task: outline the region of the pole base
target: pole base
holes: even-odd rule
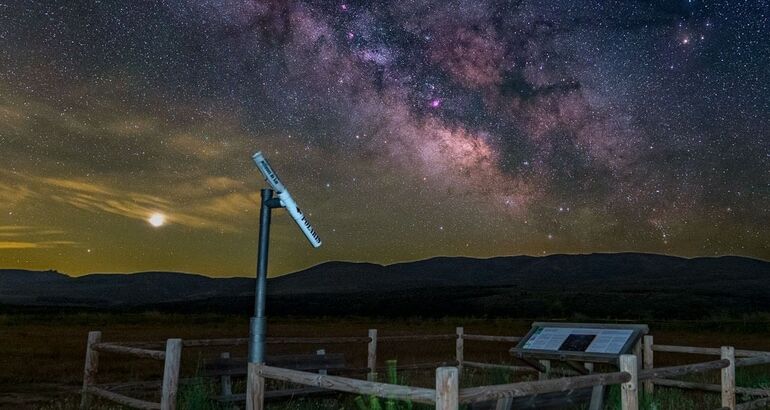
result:
[[[250,320],[250,327],[249,352],[248,361],[251,363],[264,363],[264,350],[266,334],[266,318],[262,317],[252,317]]]

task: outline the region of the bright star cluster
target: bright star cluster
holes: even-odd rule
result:
[[[263,186],[249,156],[263,150],[325,242],[319,250],[309,249],[286,215],[274,215],[273,275],[329,260],[361,260],[385,263],[442,255],[492,256],[496,255],[636,251],[692,256],[734,254],[770,259],[770,5],[761,1],[603,1],[415,0],[406,1],[232,0],[171,0],[160,2],[20,0],[0,3],[0,230],[0,266],[57,269],[71,273],[156,269],[185,270],[214,275],[252,275],[256,242],[258,188]]]

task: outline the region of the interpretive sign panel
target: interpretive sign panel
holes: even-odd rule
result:
[[[571,360],[590,362],[615,362],[621,354],[631,353],[634,347],[641,337],[648,332],[648,327],[644,325],[628,324],[593,324],[536,322],[532,325],[532,329],[515,348],[511,349],[511,353],[521,358]]]

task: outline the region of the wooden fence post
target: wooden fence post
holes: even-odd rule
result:
[[[95,344],[101,342],[101,331],[92,331],[88,333],[83,380],[83,388],[81,394],[81,401],[80,406],[81,410],[85,410],[90,407],[91,397],[87,390],[89,386],[94,385],[96,380],[95,379],[98,371],[99,353],[91,347]]]
[[[730,364],[728,367],[721,369],[721,395],[722,407],[732,410],[736,409],[736,391],[735,368],[735,354],[734,347],[730,346],[721,346],[721,359],[725,359],[729,360]]]
[[[369,368],[369,372],[367,376],[367,380],[371,381],[375,381],[377,377],[377,329],[369,329],[368,333],[369,339],[368,347],[367,366]]]
[[[653,347],[654,341],[652,335],[645,335],[643,339],[643,344],[644,348],[643,355],[643,368],[647,370],[654,368],[654,358]],[[654,384],[652,380],[644,380],[644,390],[647,395],[652,395],[654,392]]]
[[[459,390],[458,369],[455,367],[440,367],[436,369],[436,410],[457,410],[459,407]]]
[[[264,410],[265,379],[259,373],[258,368],[259,364],[248,362],[246,394],[246,403],[245,410]]]
[[[182,346],[182,339],[174,338],[176,339],[168,339],[166,344],[164,370],[163,375],[161,398],[161,402],[160,406],[161,410],[175,410],[178,387],[180,366]]]
[[[641,339],[637,341],[637,342],[634,346],[633,354],[637,357],[637,363],[638,367],[637,371],[641,369],[643,364],[643,344]]]
[[[456,360],[458,364],[458,369],[461,375],[462,371],[464,358],[464,327],[456,327],[456,336],[457,334],[456,343]]]
[[[538,380],[547,380],[550,376],[551,367],[551,363],[550,360],[538,360],[539,364],[543,367],[545,371],[543,372],[538,372]]]
[[[223,396],[232,396],[232,381],[230,375],[222,375],[220,381],[221,385],[220,394]],[[222,352],[219,358],[226,359],[230,359],[230,352]]]
[[[638,389],[638,364],[636,355],[630,354],[632,355],[621,355],[619,363],[620,371],[629,373],[631,376],[631,380],[621,385],[621,410],[639,410]]]
[[[321,356],[325,356],[326,354],[326,353],[325,349],[320,349],[316,350],[316,355]],[[326,375],[328,374],[328,370],[326,369],[320,369],[319,368],[318,373],[322,375]]]

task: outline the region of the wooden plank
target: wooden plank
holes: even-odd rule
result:
[[[150,381],[141,381],[123,382],[103,383],[99,384],[99,387],[112,391],[127,390],[159,390],[162,384],[162,380],[152,380]],[[180,379],[180,384],[184,381]]]
[[[99,356],[99,352],[92,347],[100,342],[102,335],[100,331],[92,331],[88,333],[84,370],[80,409],[82,410],[86,410],[90,408],[91,399],[88,391],[88,387],[94,385],[96,382],[96,376],[98,372]]]
[[[655,379],[650,379],[657,385],[668,387],[672,387],[689,390],[696,390],[708,392],[721,393],[721,384],[716,384],[698,383],[678,380],[674,380],[658,378],[653,378]]]
[[[266,344],[325,344],[366,343],[370,341],[370,337],[266,337]],[[248,345],[249,338],[219,338],[217,339],[191,339],[183,341],[183,347],[233,346],[237,346]],[[394,342],[402,341],[449,340],[456,338],[456,335],[450,334],[438,334],[436,335],[405,335],[383,336],[378,339],[383,341]],[[495,342],[510,342],[515,343],[521,340],[521,337],[508,336],[474,335],[464,335],[465,340],[473,340]],[[130,347],[134,347],[148,349],[159,349],[164,346],[164,342],[113,342],[110,344]]]
[[[464,334],[463,337],[466,340],[476,341],[497,342],[518,343],[523,337],[511,336],[504,336],[484,335]]]
[[[165,353],[162,351],[131,347],[112,343],[97,343],[92,346],[94,350],[101,352],[131,355],[137,357],[158,360],[165,360]]]
[[[103,389],[96,386],[89,386],[87,390],[89,393],[126,406],[138,409],[149,410],[157,410],[161,409],[161,405],[158,403],[150,402],[130,397]]]
[[[643,338],[640,338],[634,346],[633,350],[633,354],[637,357],[637,363],[638,367],[637,371],[642,369],[643,363],[643,348],[642,344]]]
[[[182,345],[182,339],[174,338],[176,339],[168,339],[165,354],[165,359],[161,395],[161,401],[160,406],[161,410],[175,410],[178,387]]]
[[[453,361],[447,361],[443,362],[436,362],[418,363],[402,365],[399,365],[395,368],[398,370],[412,370],[431,369],[435,369],[439,367],[457,366],[457,363]],[[378,370],[385,370],[390,369],[386,366],[378,367]]]
[[[430,369],[434,370],[439,367],[450,366],[455,366],[458,364],[453,360],[448,361],[407,364],[400,364],[396,367],[398,371],[404,371]],[[360,374],[366,376],[371,370],[367,367],[344,367],[337,369],[331,369],[337,374]],[[376,369],[378,373],[388,370],[388,366],[378,366]],[[245,375],[247,372],[236,373],[234,372],[230,375]],[[207,376],[218,376],[221,374],[204,374]],[[290,369],[294,371],[298,369]]]
[[[590,373],[587,368],[583,365],[577,362],[571,360],[567,360],[565,363],[572,369],[577,373],[581,375],[589,374]]]
[[[320,349],[316,351],[316,356],[326,356],[326,352],[325,349]],[[328,370],[326,369],[318,369],[318,373],[321,374],[328,374]],[[344,357],[343,360],[342,367],[344,367]]]
[[[513,398],[501,398],[496,401],[495,406],[495,410],[511,410],[513,402]]]
[[[329,353],[322,355],[314,354],[292,355],[280,355],[268,356],[266,359],[267,365],[275,367],[287,368],[295,370],[317,371],[322,370],[336,370],[345,369],[345,356],[341,353]],[[235,375],[243,375],[247,373],[247,358],[231,358],[229,359],[217,358],[204,361],[204,374],[208,376]]]
[[[607,385],[624,383],[630,380],[631,375],[623,372],[616,372],[612,373],[600,373],[588,375],[564,378],[551,379],[543,381],[532,381],[498,385],[483,386],[461,389],[459,394],[461,403],[470,403],[491,400],[496,400],[506,397],[517,397],[554,392],[560,392],[595,386],[596,385]]]
[[[498,405],[505,407],[507,401],[510,403],[509,409],[514,410],[551,410],[580,409],[585,408],[585,404],[590,400],[591,392],[591,388],[585,388],[564,392],[557,392],[511,398],[511,397],[500,399],[496,401],[491,401],[477,402],[461,406],[469,410],[497,410]]]
[[[435,370],[437,367],[454,366],[458,364],[454,361],[444,361],[442,362],[432,362],[408,364],[400,364],[396,366],[396,370],[401,371],[431,369]],[[368,374],[371,370],[368,368],[347,368],[335,369],[339,373],[349,373]],[[378,366],[376,369],[377,373],[385,371],[391,368],[387,366]]]
[[[495,369],[508,370],[516,372],[518,371],[527,372],[537,372],[537,370],[527,366],[519,366],[511,365],[495,364],[485,363],[470,361],[464,361],[463,364],[468,367],[480,368],[489,369]]]
[[[512,356],[523,359],[527,358],[558,361],[573,360],[584,362],[603,363],[617,365],[618,354],[598,353],[575,352],[569,351],[552,351],[525,349],[514,347],[508,350]]]
[[[321,375],[314,373],[279,368],[263,365],[258,365],[257,373],[262,377],[296,383],[309,386],[321,387],[327,389],[386,398],[430,404],[435,403],[435,393],[433,389],[388,384],[327,375]]]
[[[347,337],[268,337],[264,340],[266,344],[336,344],[359,343],[368,343],[369,339],[368,337],[345,336]],[[235,338],[231,339],[207,339],[187,340],[183,343],[185,347],[225,346],[231,346],[244,345],[248,344],[249,338]]]
[[[459,374],[462,374],[462,369],[464,358],[464,327],[456,327],[455,353],[456,358],[454,359],[458,362]]]
[[[742,403],[736,406],[736,410],[747,410],[766,409],[770,404],[770,398],[764,398],[753,401]]]
[[[237,346],[248,345],[249,339],[247,338],[223,338],[219,339],[201,339],[183,340],[183,347],[198,347],[221,346]]]
[[[222,375],[220,378],[220,394],[223,396],[227,396],[232,395],[232,380],[230,375]],[[220,358],[225,360],[230,359],[230,352],[221,352]]]
[[[337,344],[360,343],[369,343],[369,337],[271,337],[266,338],[266,344]]]
[[[369,342],[367,348],[367,367],[369,368],[369,372],[366,378],[370,381],[375,381],[377,377],[377,329],[369,329],[368,334],[369,338]]]
[[[457,367],[441,367],[436,370],[435,399],[435,406],[436,410],[457,410],[459,406],[458,392],[459,388],[459,372]]]
[[[548,369],[542,364],[542,361],[536,361],[524,358],[516,358],[519,360],[534,369],[541,373],[545,373]]]
[[[588,410],[600,410],[604,409],[605,390],[605,386],[601,385],[597,385],[599,386],[594,386],[591,390],[591,395],[589,403]]]
[[[652,335],[645,335],[643,338],[643,345],[644,349],[643,354],[643,369],[649,370],[654,368],[654,353],[653,348],[654,344],[654,340]],[[644,390],[646,394],[650,395],[654,394],[654,384],[652,380],[653,379],[649,379],[644,382]]]
[[[744,367],[748,366],[761,365],[770,363],[770,355],[768,356],[760,356],[748,357],[735,360],[735,367]]]
[[[704,391],[708,392],[721,393],[721,384],[712,384],[691,382],[678,380],[662,379],[651,379],[657,384],[668,387],[674,387],[683,389]],[[770,390],[759,388],[736,387],[736,394],[741,395],[760,397],[770,397]]]
[[[255,363],[248,363],[247,383],[246,392],[246,403],[245,410],[264,410],[265,388],[265,379],[260,373],[260,368],[264,365]]]
[[[681,376],[689,374],[698,373],[715,370],[722,369],[730,365],[730,362],[726,360],[720,359],[720,360],[691,364],[675,366],[646,369],[639,372],[639,380],[644,380],[658,378],[668,378]]]
[[[541,367],[542,370],[538,372],[538,380],[546,380],[550,378],[551,364],[550,360],[538,360],[537,362]]]
[[[680,353],[695,354],[721,356],[721,348],[696,347],[690,346],[666,345],[656,344],[652,347],[654,351],[674,353]],[[760,351],[740,349],[735,349],[735,356],[741,357],[770,356],[770,352],[766,351]]]
[[[733,346],[723,346],[721,349],[721,358],[728,361],[729,365],[721,369],[721,394],[722,406],[732,410],[734,410],[737,404],[736,399],[735,360],[735,352]]]
[[[639,410],[638,379],[638,364],[636,355],[621,355],[619,359],[619,367],[621,371],[630,374],[630,380],[629,380],[621,385],[621,410]]]
[[[333,394],[337,392],[321,388],[313,387],[303,387],[299,388],[274,390],[268,390],[264,392],[264,400],[273,399],[281,399],[314,395]],[[246,402],[246,396],[245,392],[240,394],[236,394],[217,396],[213,397],[212,399],[221,403],[227,403]]]
[[[552,367],[548,370],[551,377],[555,376],[570,377],[575,376],[579,376],[580,374],[573,370],[569,369],[562,368],[556,367]]]
[[[412,335],[390,336],[379,336],[379,341],[396,342],[402,342],[425,341],[452,340],[458,337],[454,334],[438,334],[436,335]]]

